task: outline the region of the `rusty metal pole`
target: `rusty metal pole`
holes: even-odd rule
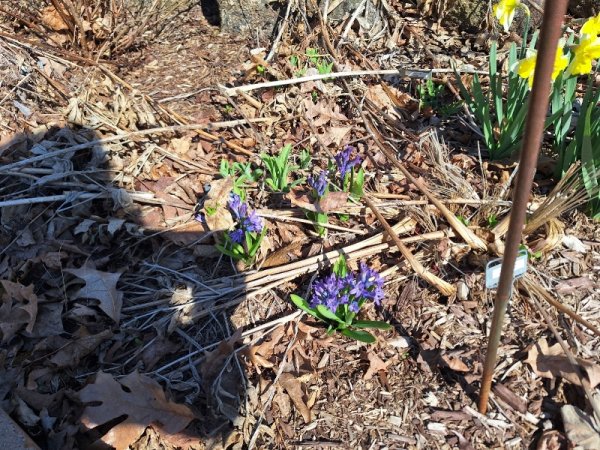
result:
[[[547,0],[545,4],[533,85],[529,100],[528,111],[520,157],[519,167],[513,199],[500,277],[495,300],[494,311],[483,372],[478,406],[480,413],[486,414],[488,401],[502,329],[503,320],[512,291],[514,269],[525,222],[527,206],[536,169],[538,156],[543,136],[544,125],[547,114],[551,89],[551,79],[558,42],[562,34],[562,23],[567,10],[568,0]]]

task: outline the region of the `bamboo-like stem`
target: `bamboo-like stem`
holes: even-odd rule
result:
[[[567,315],[577,322],[593,332],[596,336],[600,337],[600,329],[576,313],[566,306],[559,302],[545,289],[536,282],[534,278],[529,276],[529,275],[520,280],[520,284],[531,293],[534,293],[540,296],[548,303],[553,306],[561,312]]]
[[[366,197],[363,197],[363,201],[374,213],[382,226],[389,235],[402,254],[407,260],[417,275],[438,289],[443,295],[450,296],[456,294],[456,288],[452,285],[441,279],[430,272],[417,260],[405,244],[400,239],[392,228],[385,219],[371,200]]]

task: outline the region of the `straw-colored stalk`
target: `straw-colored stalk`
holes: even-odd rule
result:
[[[443,295],[450,296],[456,294],[456,288],[428,271],[414,256],[405,244],[400,239],[396,233],[386,220],[372,201],[365,196],[362,201],[373,211],[380,223],[389,235],[402,254],[407,260],[417,275],[438,289]]]

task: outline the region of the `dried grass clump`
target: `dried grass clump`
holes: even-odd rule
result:
[[[15,0],[12,4],[0,6],[0,12],[6,15],[54,45],[70,47],[79,51],[86,57],[109,58],[122,54],[128,50],[146,44],[160,34],[175,16],[191,5],[192,0],[39,0],[35,1],[23,0]]]

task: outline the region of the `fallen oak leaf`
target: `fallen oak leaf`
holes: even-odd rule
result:
[[[536,374],[545,378],[554,378],[558,377],[563,378],[573,384],[581,386],[581,380],[578,374],[562,351],[561,345],[557,343],[550,347],[545,338],[543,338],[530,348],[526,362],[530,365]],[[580,358],[575,358],[580,368],[587,373],[591,388],[594,389],[600,382],[600,366],[589,361],[584,360]]]
[[[28,286],[2,279],[1,283],[3,290],[0,300],[0,330],[2,334],[2,343],[6,343],[19,331],[24,327],[26,332],[31,333],[35,324],[38,310],[38,298],[33,291],[33,284]]]
[[[280,378],[279,381],[281,385],[285,390],[292,401],[302,416],[305,423],[308,424],[312,421],[312,415],[310,410],[304,401],[303,396],[304,396],[301,385],[302,381],[301,377],[297,378],[290,373],[283,373]]]
[[[102,437],[102,441],[118,450],[125,450],[136,440],[140,437],[146,428],[151,425],[162,435],[170,435],[178,433],[186,427],[195,416],[187,406],[173,402],[167,399],[162,387],[155,381],[144,375],[134,372],[117,382],[112,376],[103,372],[98,372],[95,382],[86,386],[78,392],[79,399],[84,403],[94,405],[87,405],[83,412],[81,421],[87,428],[92,429],[126,414],[126,419],[115,426],[106,434]]]
[[[349,193],[345,192],[330,192],[323,196],[318,203],[319,209],[323,212],[330,212],[341,208],[346,205]]]
[[[382,371],[387,373],[388,366],[392,363],[392,359],[385,362],[375,353],[369,352],[367,355],[369,362],[369,367],[367,371],[363,376],[363,380],[368,380],[372,379],[374,375]]]
[[[113,334],[111,330],[106,330],[94,335],[88,335],[86,330],[82,328],[76,334],[82,335],[77,339],[71,339],[66,341],[50,359],[49,362],[59,368],[76,367],[83,358],[96,350],[101,343],[111,338]]]
[[[123,293],[117,290],[116,286],[121,274],[120,272],[116,273],[111,273],[99,271],[85,266],[78,269],[65,269],[65,271],[85,281],[85,285],[71,299],[84,298],[89,298],[98,300],[100,309],[112,319],[115,323],[119,324],[121,310],[123,301]]]

